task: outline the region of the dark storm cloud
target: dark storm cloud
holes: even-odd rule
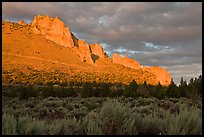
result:
[[[152,66],[152,65],[165,66],[171,73],[173,78],[175,78],[178,82],[179,76],[183,75],[187,77],[194,76],[201,72],[202,60],[202,3],[197,3],[195,2],[191,3],[187,2],[183,3],[179,2],[168,2],[160,3],[162,2],[147,3],[139,2],[135,3],[129,2],[107,3],[93,2],[85,3],[79,2],[75,3],[61,2],[60,3],[54,2],[47,3],[35,2],[24,3],[22,2],[14,3],[4,2],[2,5],[2,18],[12,21],[20,20],[32,21],[34,16],[39,14],[43,15],[46,14],[52,17],[58,16],[70,29],[78,38],[83,39],[90,43],[99,42],[110,56],[114,52],[128,55],[128,56],[137,60],[143,65],[147,65]],[[196,64],[197,67],[190,67],[192,64]],[[191,68],[191,71],[184,71],[189,69]],[[177,66],[182,65],[182,68]]]

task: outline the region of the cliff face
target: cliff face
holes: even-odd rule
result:
[[[147,72],[154,74],[156,76],[156,80],[158,83],[159,81],[161,85],[168,86],[170,84],[171,80],[171,76],[165,68],[163,67],[154,66],[150,67],[143,66],[141,67],[139,63],[135,60],[128,58],[125,54],[124,58],[122,57],[118,54],[114,53],[112,56],[112,59],[113,63],[120,64],[130,68],[137,69],[143,69],[145,71],[149,71]],[[156,82],[151,82],[154,83]]]
[[[23,25],[27,25],[26,22],[25,22],[21,20],[20,21],[19,19],[18,24]]]
[[[140,66],[139,62],[133,59],[131,59],[126,56],[122,57],[118,54],[114,53],[112,56],[112,61],[107,55],[100,44],[96,43],[90,44],[83,40],[78,39],[65,25],[62,21],[57,18],[59,17],[52,18],[46,15],[44,16],[39,15],[34,17],[33,23],[27,25],[24,21],[20,21],[15,24],[7,24],[7,22],[2,19],[2,25],[4,33],[4,37],[3,45],[11,45],[12,44],[7,44],[12,41],[13,36],[18,36],[19,40],[19,45],[25,45],[27,44],[23,40],[24,37],[19,37],[24,34],[27,39],[32,33],[32,38],[38,39],[38,35],[42,40],[33,40],[32,43],[39,44],[35,46],[33,44],[33,50],[37,50],[39,46],[39,48],[38,57],[42,54],[42,57],[45,56],[49,58],[55,59],[66,62],[66,61],[71,62],[77,64],[90,64],[86,66],[94,67],[98,69],[105,66],[107,70],[97,71],[102,74],[106,71],[108,71],[108,73],[112,73],[116,75],[123,72],[126,76],[121,75],[117,77],[121,77],[124,81],[124,79],[130,76],[132,79],[132,75],[137,74],[134,78],[135,79],[139,77],[144,81],[145,77],[151,79],[150,83],[154,84],[160,82],[161,84],[166,86],[170,84],[171,80],[171,76],[166,69],[162,67],[152,66],[153,67]],[[55,45],[54,48],[51,46],[47,46],[45,47],[53,50],[47,50],[39,45],[51,45]],[[122,67],[121,72],[115,71],[118,67]],[[46,53],[50,56],[43,54],[45,49]],[[57,51],[58,56],[52,56],[57,53],[54,52]],[[33,32],[29,35],[28,30]],[[12,30],[12,32],[7,32],[7,30]],[[24,50],[20,50],[17,52],[26,51]],[[109,68],[114,69],[110,72]],[[29,41],[32,41],[32,39],[28,38]],[[149,75],[145,75],[146,71]],[[8,51],[13,49],[5,50],[4,51]],[[12,37],[8,37],[11,35],[12,33]],[[4,46],[4,50],[7,47]],[[8,40],[7,38],[12,38]],[[89,73],[94,73],[93,71]],[[47,41],[47,39],[51,41]],[[54,44],[50,44],[53,42]],[[29,47],[30,45],[26,45]]]
[[[163,67],[154,66],[150,67],[145,67],[144,65],[143,70],[148,71],[152,73],[157,77],[157,81],[160,82],[161,85],[168,86],[169,85],[171,81],[171,77],[167,70]]]
[[[102,46],[97,43],[93,44],[89,44],[82,40],[77,39],[70,31],[68,27],[66,27],[64,23],[60,20],[59,21],[58,17],[52,18],[48,16],[44,16],[38,15],[39,16],[35,16],[33,21],[31,24],[31,29],[35,32],[33,33],[39,34],[50,40],[51,40],[58,44],[62,46],[69,47],[73,48],[74,46],[78,48],[78,50],[76,50],[76,53],[78,53],[81,59],[81,61],[85,62],[89,64],[93,64],[99,57],[102,58],[108,57],[107,56],[104,52]],[[20,24],[24,24],[21,20],[19,23]]]
[[[106,55],[101,45],[97,43],[92,44],[88,45],[90,46],[91,53],[96,55],[100,57],[101,58],[105,58],[106,56]]]
[[[37,15],[39,16],[35,16],[34,19],[31,24],[31,28],[34,32],[34,33],[43,35],[46,38],[53,41],[58,44],[62,46],[68,47],[72,47],[74,46],[74,42],[72,38],[72,36],[68,27],[66,27],[64,23],[56,17],[54,18],[50,18],[49,16],[45,16]]]
[[[82,61],[88,63],[89,64],[93,64],[93,61],[91,57],[90,47],[88,43],[87,43],[83,40],[78,40],[78,49],[79,47],[78,53]]]
[[[115,52],[112,56],[112,59],[113,63],[120,64],[125,66],[128,67],[135,69],[141,68],[140,67],[139,61],[138,63],[136,60],[135,60],[128,58],[125,54],[124,58],[119,55],[121,54],[116,54]]]

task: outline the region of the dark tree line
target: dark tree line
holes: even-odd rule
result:
[[[143,84],[139,85],[133,80],[125,89],[123,93],[125,94],[122,94],[128,97],[140,97],[138,96],[147,97],[155,97],[159,99],[162,99],[166,97],[178,98],[181,97],[188,97],[190,98],[197,95],[202,96],[202,75],[201,75],[197,78],[191,78],[191,79],[187,85],[187,80],[183,80],[183,77],[181,78],[180,83],[178,86],[172,80],[170,85],[168,87],[162,86],[159,82],[156,86],[148,85],[145,81]]]
[[[136,98],[141,96],[142,97],[155,97],[159,99],[162,99],[166,97],[178,98],[181,97],[190,97],[188,98],[194,97],[197,95],[202,96],[202,75],[201,75],[197,78],[191,78],[188,84],[182,77],[178,86],[172,80],[170,85],[167,87],[163,86],[159,83],[155,86],[147,84],[146,81],[142,84],[137,84],[134,80],[128,85],[124,87],[124,86],[118,84],[117,87],[112,84],[108,83],[95,83],[97,82],[91,83],[85,82],[80,84],[81,87],[75,88],[72,87],[74,86],[65,87],[67,86],[52,85],[52,84],[43,87],[30,85],[23,85],[9,88],[9,90],[5,92],[3,92],[3,95],[13,97],[19,97],[22,99],[27,99],[30,97],[40,97],[45,98],[50,96],[55,97],[74,97],[78,96],[83,97],[115,97],[119,96],[132,97]]]

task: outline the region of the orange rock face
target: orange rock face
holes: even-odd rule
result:
[[[44,16],[38,15],[39,16],[35,16],[33,22],[31,23],[31,27],[34,32],[34,33],[43,35],[46,38],[53,41],[58,44],[67,47],[72,47],[74,46],[74,42],[73,41],[72,36],[68,27],[66,27],[64,23],[60,20],[59,21],[58,17],[52,18],[48,16]]]
[[[25,22],[21,20],[20,21],[19,19],[18,24],[23,25],[27,25],[26,22]]]
[[[91,53],[96,55],[100,57],[101,58],[105,58],[106,56],[106,54],[105,54],[103,49],[101,45],[97,43],[93,43],[95,44],[89,44],[90,46]]]
[[[155,74],[157,78],[157,81],[160,82],[161,85],[166,86],[170,84],[171,82],[171,76],[166,69],[167,68],[155,66],[149,67],[145,67],[144,65],[143,69],[150,72],[151,73]]]
[[[141,68],[140,67],[139,61],[138,63],[136,60],[135,60],[128,58],[125,54],[124,58],[119,55],[121,54],[116,54],[115,52],[112,56],[112,59],[113,63],[120,64],[125,66],[128,67],[135,69]]]
[[[99,58],[106,58],[107,56],[104,51],[102,47],[97,43],[93,44],[89,44],[87,43],[83,40],[78,40],[77,43],[77,48],[78,46],[77,50],[75,47],[75,52],[79,55],[82,61],[88,63],[88,64],[92,64],[96,62],[95,61]]]
[[[155,75],[156,77],[156,81],[152,83],[155,83],[160,82],[160,84],[164,86],[168,86],[171,82],[171,76],[165,68],[163,67],[154,66],[150,67],[143,66],[143,67],[140,66],[139,62],[138,62],[135,60],[129,58],[125,55],[123,59],[119,54],[114,53],[112,56],[112,59],[113,63],[120,64],[125,66],[128,67],[135,69],[143,68],[142,69],[149,72]]]
[[[38,15],[40,16],[35,16],[33,22],[31,23],[31,27],[34,32],[34,33],[43,35],[46,38],[53,41],[58,44],[67,47],[72,47],[77,46],[78,48],[78,50],[75,49],[76,53],[78,53],[78,54],[83,62],[85,62],[89,64],[93,64],[94,62],[93,56],[97,56],[103,58],[104,58],[107,56],[104,52],[102,46],[97,43],[93,44],[89,44],[82,40],[78,40],[70,31],[69,28],[65,27],[65,25],[62,21],[57,18],[59,17],[52,18],[48,16],[42,16]],[[19,24],[21,23],[20,21]]]
[[[17,28],[12,31],[14,32],[10,32],[12,25],[6,21],[2,20],[2,25],[3,31],[2,36],[4,33],[3,41],[4,49],[3,47],[4,52],[12,50],[8,49],[6,45],[11,45],[10,42],[13,42],[12,37],[8,37],[12,34],[12,36],[17,36],[19,39],[19,45],[24,45],[16,47],[21,48],[29,42],[23,42],[26,40],[37,45],[33,45],[33,49],[37,50],[39,48],[37,56],[31,52],[33,50],[29,50],[24,54],[28,56],[33,55],[32,59],[33,58],[40,58],[38,57],[44,54],[47,58],[47,51],[49,51],[49,56],[48,60],[54,56],[55,52],[58,48],[57,56],[55,56],[54,60],[57,58],[64,63],[65,62],[69,62],[77,64],[84,64],[85,63],[93,65],[95,68],[100,70],[100,66],[104,66],[108,69],[105,70],[101,69],[105,72],[117,74],[115,73],[120,73],[118,77],[120,77],[122,72],[128,74],[122,77],[123,80],[128,76],[138,73],[137,77],[150,78],[150,83],[155,84],[158,82],[162,85],[166,86],[170,84],[171,80],[171,76],[165,68],[161,67],[154,66],[150,67],[144,66],[140,66],[139,62],[133,59],[128,58],[126,55],[122,57],[118,54],[114,53],[112,56],[112,62],[111,60],[104,51],[101,45],[97,43],[89,44],[83,40],[80,40],[74,36],[61,20],[58,19],[58,17],[52,18],[48,16],[43,16],[39,16],[35,16],[33,22],[28,25],[23,21],[18,21],[18,26],[23,25],[27,25],[21,29],[23,30],[18,32]],[[25,39],[26,37],[21,38],[19,34],[28,34],[28,29],[32,34],[32,39]],[[50,46],[50,49],[50,50],[45,49],[45,50],[40,47],[44,44],[48,45],[54,45],[49,41],[50,39],[55,46]],[[123,72],[119,71],[120,72],[116,71],[118,66],[123,68]],[[108,70],[110,66],[113,66],[112,70]],[[39,34],[41,39],[38,39]],[[26,50],[19,50],[20,52]],[[58,57],[59,54],[63,54]],[[47,46],[46,47],[49,49],[49,47]],[[29,30],[31,28],[33,30]],[[17,48],[12,49],[13,50]]]
[[[93,64],[93,61],[91,57],[90,47],[88,43],[87,43],[83,40],[78,40],[78,46],[79,50],[77,51],[82,61],[88,63],[89,64]]]

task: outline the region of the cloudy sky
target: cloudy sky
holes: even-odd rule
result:
[[[35,15],[48,15],[52,17],[58,16],[70,29],[79,39],[83,39],[90,43],[98,42],[103,46],[106,52],[111,57],[113,52],[119,53],[122,55],[127,55],[131,58],[135,59],[141,63],[141,65],[154,66],[163,66],[167,68],[175,82],[175,83],[179,83],[181,76],[188,81],[190,78],[199,76],[202,72],[202,3],[196,2],[191,3],[187,2],[183,3],[179,2],[173,3],[174,2],[169,3],[165,2],[163,3],[153,2],[155,3],[148,2],[142,3],[144,2],[120,2],[105,3],[97,2],[86,3],[80,2],[62,2],[58,3],[54,2],[50,2],[46,3],[42,2],[20,2],[16,3],[12,2],[2,2],[2,18],[11,21],[23,20],[29,23],[32,21]]]

